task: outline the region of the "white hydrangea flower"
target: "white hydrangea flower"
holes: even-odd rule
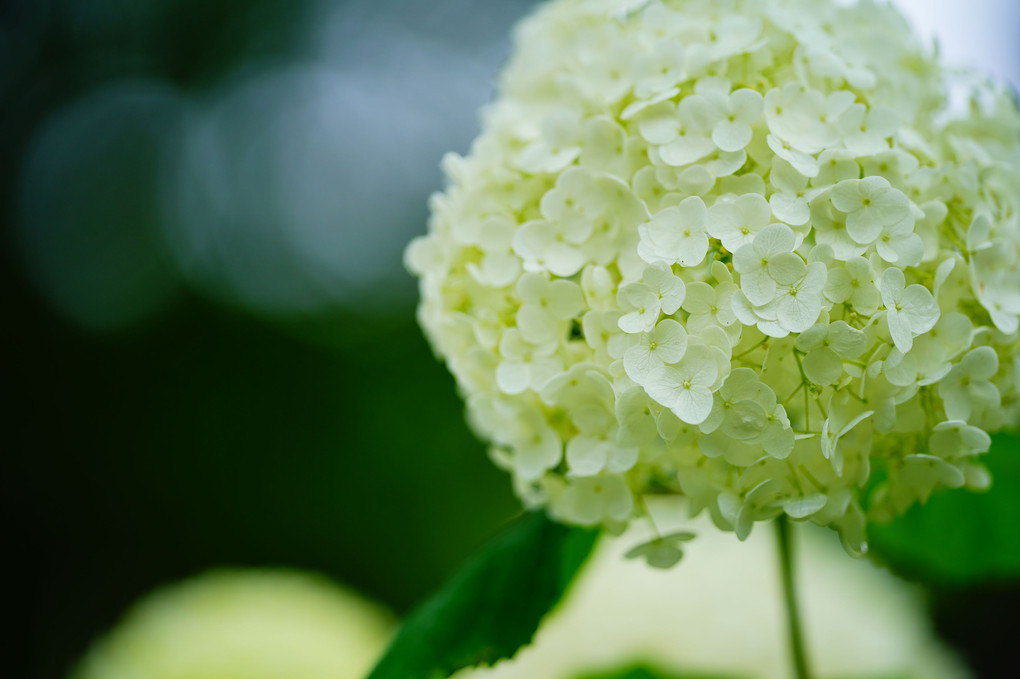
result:
[[[830,268],[824,293],[828,300],[834,303],[846,303],[855,313],[868,317],[872,316],[881,304],[881,296],[874,280],[874,271],[869,261],[859,256],[851,256],[839,265]]]
[[[804,353],[803,366],[806,376],[813,384],[824,385],[834,384],[844,373],[843,361],[858,358],[866,349],[868,345],[867,335],[860,330],[851,327],[844,321],[840,320],[830,325],[824,324],[815,325],[799,335],[795,342],[796,349]]]
[[[667,318],[658,323],[650,332],[641,334],[636,344],[627,349],[623,357],[625,371],[637,384],[643,384],[648,381],[651,375],[663,367],[679,362],[685,354],[688,343],[687,330],[675,320]]]
[[[736,290],[736,286],[729,281],[721,282],[715,287],[701,281],[697,281],[689,285],[682,309],[688,313],[687,326],[693,331],[703,330],[709,325],[715,325],[721,327],[733,327],[737,320],[730,307],[731,299]]]
[[[609,521],[621,522],[626,521],[633,512],[634,506],[632,491],[620,476],[612,474],[604,474],[597,476],[571,478],[562,494],[559,509],[567,520],[582,525],[593,525]]]
[[[651,331],[659,317],[661,310],[661,299],[650,287],[641,283],[631,283],[620,288],[617,295],[618,302],[620,309],[624,314],[618,321],[620,329],[629,334]]]
[[[619,474],[632,468],[638,459],[638,448],[621,446],[616,441],[616,437],[598,436],[579,434],[569,441],[566,448],[566,459],[572,474],[579,477],[596,475],[605,470]]]
[[[711,130],[711,139],[715,148],[728,152],[742,151],[752,139],[752,125],[763,113],[763,97],[753,89],[743,88],[727,94],[728,85],[721,89],[707,90],[704,95],[697,94],[687,99],[696,102],[694,112],[702,118],[703,128]]]
[[[980,488],[990,481],[980,462],[990,431],[1020,424],[1020,113],[1007,90],[981,84],[961,114],[949,106],[950,75],[888,4],[823,0],[644,0],[552,0],[520,25],[515,52],[500,81],[500,95],[484,112],[482,133],[467,157],[443,160],[450,187],[433,200],[429,234],[409,246],[406,263],[421,279],[420,320],[466,396],[469,419],[530,504],[544,504],[563,521],[620,527],[645,506],[640,497],[651,491],[682,496],[743,538],[756,522],[781,514],[833,527],[853,554],[864,550],[868,518],[896,515],[942,486]],[[663,563],[675,557],[675,546],[660,545]]]
[[[548,221],[544,220],[534,220],[520,226],[513,236],[513,250],[523,261],[523,268],[529,271],[548,271],[558,276],[570,276],[578,272],[585,262],[585,257],[579,246],[591,235],[591,225],[581,220]]]
[[[872,106],[870,109],[863,104],[855,103],[846,108],[839,116],[837,123],[847,150],[856,157],[873,156],[889,149],[889,138],[895,134],[899,127],[899,118],[894,110],[885,106]]]
[[[661,263],[655,263],[646,268],[642,276],[642,282],[654,292],[658,300],[661,311],[667,315],[675,314],[684,301],[686,293],[686,287],[682,278],[676,276],[670,268]]]
[[[929,445],[932,454],[948,460],[980,454],[988,451],[991,444],[991,439],[987,433],[979,428],[967,424],[963,421],[947,421],[938,424],[934,429]]]
[[[801,257],[793,252],[796,238],[791,228],[782,224],[774,224],[764,229],[755,236],[751,244],[745,245],[735,252],[733,258],[733,268],[740,276],[741,290],[751,303],[758,306],[766,305],[777,299],[780,286],[793,285],[807,274],[807,265]]]
[[[568,109],[561,109],[548,116],[542,124],[541,137],[524,148],[518,156],[516,164],[517,168],[531,173],[548,172],[556,172],[570,165],[581,154],[581,141],[579,131],[580,117]]]
[[[529,273],[522,276],[517,283],[516,290],[523,303],[517,311],[516,322],[525,340],[537,344],[555,339],[564,322],[573,319],[583,306],[584,302],[580,288],[574,283],[565,279],[549,280],[545,275],[538,273]]]
[[[905,277],[901,269],[890,268],[883,271],[880,287],[882,300],[886,307],[886,318],[889,330],[897,349],[904,352],[909,351],[912,345],[914,337],[932,329],[937,322],[940,314],[940,309],[932,294],[923,285],[915,284],[905,287]]]
[[[846,232],[859,244],[866,245],[874,242],[885,228],[892,227],[910,219],[910,228],[913,226],[909,200],[902,192],[892,187],[884,177],[873,176],[860,179],[849,179],[841,181],[833,187],[830,195],[833,205],[841,212],[846,213]]]
[[[682,43],[666,40],[659,40],[650,51],[640,55],[633,61],[634,76],[636,81],[635,88],[635,95],[642,98],[654,95],[670,89],[685,78],[685,54]]]
[[[557,348],[556,342],[551,341],[537,347],[526,342],[518,328],[508,328],[499,341],[499,352],[503,360],[498,365],[495,374],[497,385],[505,394],[519,394],[528,389],[540,389],[546,381],[562,371],[562,360],[554,355]]]
[[[838,137],[838,132],[828,120],[830,104],[823,92],[806,87],[799,82],[788,82],[781,88],[776,87],[766,93],[764,101],[764,110],[770,133],[801,153],[812,155],[834,145]]]
[[[711,103],[704,97],[696,94],[684,98],[676,107],[664,102],[659,106],[659,111],[670,114],[667,120],[661,120],[655,128],[649,128],[644,135],[647,142],[660,145],[657,151],[661,161],[670,166],[679,167],[699,160],[709,155],[717,148],[712,139],[712,131],[715,124]],[[664,138],[669,141],[657,141]]]
[[[938,385],[939,396],[943,399],[945,414],[951,420],[968,421],[973,413],[999,407],[1001,398],[998,388],[989,380],[998,372],[999,356],[989,345],[970,350]]]
[[[679,205],[666,208],[655,215],[650,222],[639,227],[640,242],[638,246],[638,255],[645,261],[649,263],[679,264],[686,267],[695,266],[703,261],[709,249],[709,241],[707,233],[707,208],[700,197],[692,196],[684,199]]]
[[[769,206],[777,218],[787,224],[798,227],[808,223],[810,216],[810,202],[820,193],[822,189],[808,189],[808,177],[801,174],[789,163],[777,156],[773,159],[770,174],[770,182],[774,190],[769,199]]]
[[[538,478],[546,471],[554,467],[560,462],[563,452],[563,445],[556,431],[534,412],[527,411],[518,416],[508,428],[507,441],[513,451],[510,463],[514,471],[522,480],[533,480]]]
[[[718,366],[712,353],[706,346],[693,346],[688,349],[683,358],[677,365],[664,366],[654,372],[645,387],[650,397],[672,411],[680,420],[689,424],[698,424],[704,421],[711,411],[713,402],[712,389],[719,376]]]
[[[718,239],[727,250],[734,252],[744,245],[752,243],[756,235],[769,224],[771,216],[771,207],[762,195],[755,193],[747,193],[728,201],[720,201],[709,210],[709,232],[711,236]]]

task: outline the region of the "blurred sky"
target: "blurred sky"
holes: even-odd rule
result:
[[[1011,82],[1015,88],[1020,86],[1020,19],[1020,2],[1011,0],[894,0],[912,20],[922,36],[937,39],[946,63],[978,69]]]

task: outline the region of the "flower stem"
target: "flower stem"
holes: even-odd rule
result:
[[[806,656],[803,632],[794,583],[791,525],[787,516],[783,514],[776,521],[782,584],[787,618],[790,649],[796,679],[811,679]]]

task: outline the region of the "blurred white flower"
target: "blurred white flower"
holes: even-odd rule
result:
[[[137,602],[113,630],[94,644],[71,675],[73,679],[205,679],[209,677],[245,677],[249,679],[361,679],[372,666],[395,628],[395,619],[380,606],[315,574],[286,571],[222,571],[213,571],[181,583],[163,587]]]

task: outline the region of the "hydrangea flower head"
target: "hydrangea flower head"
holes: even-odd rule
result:
[[[566,522],[620,529],[643,510],[647,494],[675,494],[742,538],[759,522],[784,514],[837,529],[850,552],[864,551],[867,518],[896,516],[940,487],[984,488],[990,480],[980,461],[992,431],[1020,424],[1020,118],[1015,99],[999,86],[974,81],[964,111],[949,105],[953,79],[892,6],[863,0],[852,7],[823,0],[553,0],[519,25],[515,51],[469,155],[444,160],[450,186],[433,199],[429,233],[408,247],[407,264],[421,279],[420,323],[459,382],[473,427],[491,444],[492,459],[512,473],[519,496]]]

